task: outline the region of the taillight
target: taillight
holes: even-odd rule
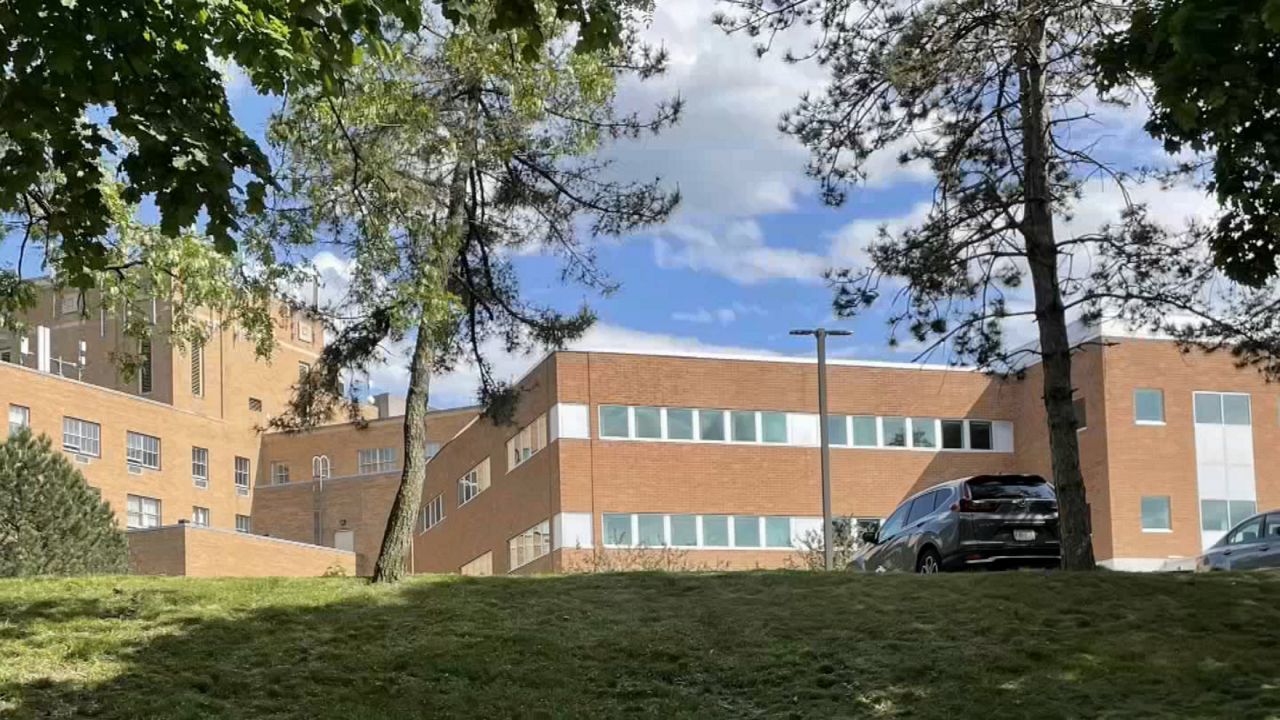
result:
[[[969,513],[986,513],[996,511],[997,507],[995,502],[974,500],[967,498],[963,498],[951,506],[952,512]]]

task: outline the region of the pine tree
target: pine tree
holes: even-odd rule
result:
[[[35,437],[24,428],[0,445],[0,577],[18,577],[44,575],[77,575],[121,573],[127,570],[127,544],[110,507],[61,453],[53,449],[48,436]]]

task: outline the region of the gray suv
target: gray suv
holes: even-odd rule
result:
[[[982,475],[947,482],[922,491],[902,502],[877,532],[862,535],[866,546],[853,557],[851,568],[868,572],[905,571],[932,573],[970,568],[1018,567],[1058,567],[1060,560],[1057,499],[1052,486],[1037,475]]]
[[[1280,509],[1252,516],[1241,522],[1210,548],[1198,560],[1197,571],[1230,570],[1274,569],[1280,568]]]

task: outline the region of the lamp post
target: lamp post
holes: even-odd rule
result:
[[[823,520],[824,566],[826,570],[831,571],[834,563],[833,530],[830,478],[830,453],[827,414],[826,363],[826,337],[831,336],[850,336],[852,332],[844,330],[831,330],[821,327],[813,329],[800,329],[791,331],[790,335],[809,336],[816,336],[818,363],[819,428],[821,455],[821,481]]]

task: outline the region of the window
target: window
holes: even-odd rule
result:
[[[936,498],[936,491],[923,494],[919,496],[912,501],[908,515],[905,524],[910,525],[932,514]]]
[[[441,443],[427,442],[425,448],[425,454],[427,459],[429,460],[437,455],[441,448]]]
[[[248,495],[249,491],[250,477],[250,459],[241,457],[234,457],[234,482],[236,489],[238,495]]]
[[[463,576],[490,576],[493,574],[492,565],[492,552],[485,552],[485,553],[465,564],[461,567],[459,572]]]
[[[313,479],[326,479],[330,477],[330,461],[327,455],[313,456],[312,463],[312,475]]]
[[[235,521],[236,531],[242,533],[251,533],[251,516],[237,514],[235,517]]]
[[[726,437],[724,415],[723,411],[709,410],[699,410],[698,414],[699,426],[699,439],[705,441],[724,441]]]
[[[783,444],[788,443],[787,414],[779,412],[761,412],[762,441],[766,443],[774,443]]]
[[[831,445],[842,446],[849,445],[847,433],[847,421],[845,416],[829,416],[827,418],[827,426],[828,440]]]
[[[288,484],[290,481],[289,467],[287,463],[273,462],[271,465],[271,484],[276,485]]]
[[[79,294],[76,292],[64,292],[60,298],[60,310],[61,314],[70,314],[78,312],[79,308]]]
[[[127,463],[158,470],[160,466],[160,440],[155,437],[130,431],[127,434]]]
[[[667,427],[667,438],[673,440],[694,440],[694,430],[693,411],[689,409],[666,409]]]
[[[661,414],[661,409],[652,407],[634,407],[635,433],[637,438],[648,439],[662,439]]]
[[[30,411],[28,407],[10,404],[8,411],[8,429],[10,437],[22,429],[30,427]]]
[[[192,447],[191,461],[192,465],[192,475],[193,483],[196,487],[203,488],[208,488],[209,467],[208,450],[204,448],[196,447]]]
[[[210,509],[203,507],[193,506],[192,519],[192,524],[197,527],[210,527]]]
[[[937,448],[937,424],[935,420],[931,418],[911,418],[912,436],[912,446],[918,448]]]
[[[851,418],[853,447],[878,447],[877,418],[873,416],[856,416]]]
[[[630,438],[628,408],[621,406],[600,406],[600,437]]]
[[[637,516],[637,545],[644,547],[660,547],[665,545],[665,529],[664,516],[653,514],[642,514]]]
[[[992,423],[985,421],[969,421],[968,427],[969,431],[969,448],[975,450],[992,450],[993,446]]]
[[[1135,389],[1134,394],[1134,403],[1135,423],[1140,424],[1164,424],[1165,420],[1163,391],[1156,389]]]
[[[1249,395],[1233,394],[1222,394],[1223,412],[1223,423],[1227,425],[1237,425],[1246,426],[1251,425],[1251,416],[1250,399]]]
[[[941,420],[942,434],[942,449],[964,449],[964,421],[952,420]]]
[[[261,399],[252,397],[248,398],[248,406],[250,411],[255,412],[262,412],[263,406]]]
[[[1217,393],[1194,393],[1194,419],[1196,423],[1209,424],[1222,424],[1222,414],[1221,395]]]
[[[95,456],[100,456],[100,426],[96,423],[69,417],[63,417],[63,445],[64,449],[80,454]]]
[[[546,414],[539,416],[509,440],[507,444],[510,461],[508,472],[523,463],[546,446],[547,442],[547,425]]]
[[[396,468],[395,448],[373,448],[371,449],[359,449],[357,455],[357,474],[361,475],[392,471]]]
[[[304,362],[298,362],[298,372],[299,380],[302,381],[306,379],[310,372],[311,367],[308,363]]]
[[[887,539],[892,537],[902,530],[906,517],[911,505],[909,502],[898,507],[895,511],[884,524],[880,532],[881,539]]]
[[[313,328],[311,322],[304,318],[298,320],[298,338],[301,342],[310,343],[313,341]]]
[[[127,524],[129,528],[150,528],[159,527],[161,523],[161,504],[159,499],[134,495],[127,495]]]
[[[791,518],[787,517],[765,517],[765,545],[772,548],[788,548],[792,546]]]
[[[1141,526],[1144,531],[1166,531],[1171,530],[1170,498],[1166,496],[1143,496],[1141,500]]]
[[[551,542],[549,522],[544,520],[540,523],[509,540],[510,569],[514,570],[550,553],[551,549]]]
[[[1075,422],[1077,431],[1083,430],[1087,428],[1087,406],[1084,398],[1075,398],[1072,403]]]
[[[603,517],[603,536],[604,544],[609,545],[630,546],[632,542],[631,523],[631,516],[626,514],[610,514],[606,513]]]
[[[489,460],[485,459],[461,478],[458,482],[458,506],[464,505],[489,487],[490,483]]]
[[[442,493],[432,498],[423,509],[423,532],[428,531],[444,520],[444,494]]]
[[[906,439],[907,437],[905,419],[900,417],[883,417],[882,422],[884,445],[887,447],[907,447]]]
[[[718,515],[702,516],[703,537],[702,542],[703,547],[729,547],[729,533],[728,516]]]
[[[611,547],[658,548],[663,547],[696,548],[754,548],[792,549],[792,517],[775,517],[677,514],[669,515],[650,513],[635,514],[605,513],[603,517],[604,546]]]
[[[760,547],[761,543],[759,518],[734,516],[734,547]]]
[[[694,547],[698,546],[697,527],[697,515],[673,515],[669,517],[671,529],[671,545],[678,547]]]
[[[193,396],[203,396],[204,352],[203,344],[199,343],[192,343],[190,350],[190,358],[191,392]]]
[[[730,413],[732,438],[733,442],[755,442],[757,438],[756,431],[756,413],[752,412],[734,411]]]
[[[1259,541],[1262,537],[1263,517],[1259,517],[1251,519],[1227,536],[1226,545],[1235,545],[1253,543]]]
[[[139,390],[141,394],[148,394],[152,392],[153,388],[152,355],[152,345],[149,339],[139,340]]]

